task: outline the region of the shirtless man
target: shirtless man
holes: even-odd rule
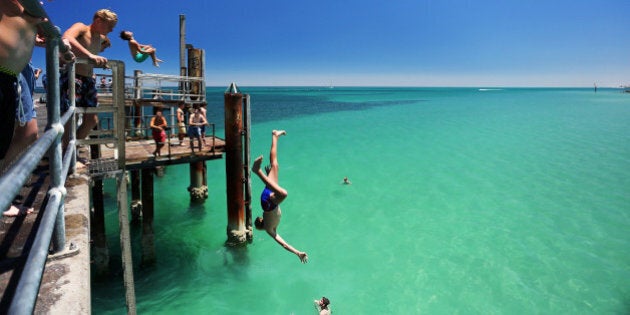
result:
[[[204,146],[206,145],[206,125],[201,126],[200,130],[201,136],[202,141]],[[205,107],[201,105],[200,104],[199,109],[201,114],[204,118],[207,124],[208,121],[207,116],[207,111]]]
[[[21,84],[18,79],[20,73],[22,72],[32,74],[32,68],[25,69],[32,56],[32,52],[36,42],[37,26],[46,19],[30,15],[17,0],[1,0],[0,5],[0,173],[4,172],[4,168],[8,165],[20,151],[37,137],[37,121],[28,117],[16,125],[16,119],[20,118],[15,112],[33,111],[32,107],[28,109],[21,109],[18,88]],[[7,216],[23,215],[32,212],[32,208],[23,207],[19,208],[13,205],[2,214]],[[23,96],[32,102],[30,91],[24,91]]]
[[[18,108],[18,76],[29,62],[32,56],[33,49],[36,41],[37,25],[45,20],[31,15],[30,15],[17,0],[0,1],[0,113],[2,118],[0,122],[0,159],[4,159],[7,154],[13,136],[16,117],[16,108]]]
[[[299,251],[287,243],[277,232],[277,228],[280,222],[281,216],[281,211],[279,205],[288,195],[288,192],[278,184],[278,180],[279,166],[277,156],[277,144],[279,137],[287,133],[283,130],[272,130],[272,141],[270,153],[270,165],[267,169],[267,174],[260,169],[263,158],[262,155],[256,158],[252,167],[252,171],[265,183],[265,187],[261,195],[261,206],[263,209],[263,217],[257,217],[255,221],[256,228],[260,230],[264,229],[272,238],[288,251],[298,256],[302,263],[306,263],[308,259],[307,253]]]
[[[202,151],[201,136],[201,127],[207,124],[207,122],[201,112],[199,108],[196,108],[193,114],[189,118],[188,135],[190,139],[190,146],[192,151],[194,152],[194,139],[198,139],[197,140],[199,144],[198,149],[200,153]]]
[[[104,67],[107,63],[107,58],[97,55],[103,50],[102,41],[103,37],[112,32],[118,20],[117,15],[113,12],[107,9],[101,9],[94,14],[92,23],[89,25],[79,22],[74,24],[63,34],[63,38],[69,42],[72,48],[72,52],[79,58],[87,58],[94,62],[98,67]],[[76,91],[76,107],[97,107],[97,96],[96,83],[93,77],[93,64],[76,64],[76,71],[75,81]],[[98,123],[98,119],[96,114],[83,114],[83,124],[78,129],[76,135],[76,139],[84,139],[89,133]],[[62,112],[65,112],[69,106],[67,72],[62,75],[61,82],[62,98],[66,97],[62,103]],[[69,130],[69,126],[66,126],[66,130]]]
[[[185,116],[184,107],[185,109],[185,103],[181,102],[178,106],[176,113],[177,113],[177,124],[178,132],[179,146],[183,145],[183,141],[185,137],[186,133]]]

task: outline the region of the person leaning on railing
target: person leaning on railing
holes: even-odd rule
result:
[[[80,22],[74,24],[67,30],[63,33],[63,38],[70,43],[72,51],[77,57],[88,58],[93,63],[85,64],[77,64],[75,78],[73,78],[75,86],[75,101],[77,107],[95,107],[98,105],[96,83],[93,77],[93,66],[102,67],[107,65],[108,60],[104,57],[98,55],[103,49],[102,43],[107,34],[111,33],[118,20],[117,14],[107,9],[101,9],[96,12],[93,17],[92,23],[88,25]],[[98,118],[96,113],[87,113],[83,115],[83,123],[78,128],[76,134],[76,139],[85,139],[93,128],[98,124]],[[63,72],[60,79],[61,97],[61,111],[64,112],[68,110],[70,106],[69,83],[68,72]],[[67,145],[69,133],[64,133],[64,145]],[[71,122],[69,122],[65,129],[68,130]]]
[[[28,64],[32,56],[32,52],[36,42],[37,26],[47,19],[34,16],[25,10],[23,6],[16,0],[0,1],[0,174],[4,173],[7,166],[11,164],[16,156],[25,148],[37,138],[37,123],[33,116],[33,110],[32,89],[27,79],[34,78],[34,70]],[[12,205],[2,215],[13,216],[30,213],[33,209],[19,208]]]

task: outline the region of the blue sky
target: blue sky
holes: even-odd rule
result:
[[[324,0],[310,1],[280,0],[182,1],[146,0],[125,1],[117,0],[44,0],[44,6],[54,24],[65,30],[75,22],[90,23],[94,12],[101,8],[108,8],[119,14],[119,23],[110,37],[114,46],[102,54],[107,58],[126,61],[128,74],[135,69],[150,73],[179,74],[179,14],[186,15],[187,43],[205,50],[207,85],[228,86],[231,81],[243,86],[261,85],[268,86],[302,85],[401,86],[592,86],[595,82],[600,86],[617,86],[630,83],[630,0],[562,0],[544,1],[481,0],[477,1],[435,0]],[[158,50],[158,56],[166,61],[158,70],[148,61],[138,64],[131,59],[126,43],[117,36],[122,29],[132,30],[140,43],[153,44]],[[44,49],[36,49],[33,60],[36,66],[44,66]]]

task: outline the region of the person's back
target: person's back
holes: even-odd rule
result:
[[[44,20],[33,16],[27,13],[17,0],[4,0],[0,2],[0,171],[3,171],[5,162],[1,160],[6,158],[6,162],[11,162],[16,152],[16,147],[11,143],[23,141],[23,139],[13,139],[19,95],[18,88],[18,76],[29,62],[36,41],[37,25]]]
[[[131,55],[135,58],[137,53],[142,53],[139,48],[139,43],[134,39],[132,38],[128,40],[128,46],[130,50]]]
[[[31,58],[33,49],[35,44],[35,38],[37,31],[36,25],[42,21],[41,18],[31,17],[16,0],[2,0],[0,4],[0,69],[14,73],[17,76],[28,63]]]

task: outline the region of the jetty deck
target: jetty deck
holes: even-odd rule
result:
[[[77,174],[68,179],[65,186],[68,191],[65,209],[65,223],[68,241],[79,250],[72,255],[58,260],[52,255],[46,265],[34,313],[90,313],[90,227],[90,181],[95,178],[91,173],[102,174],[108,168],[116,168],[117,162],[114,149],[110,149],[107,145],[99,145],[101,158],[90,160],[89,143],[79,147],[78,152],[79,161],[86,162],[87,168],[78,169]],[[29,181],[21,190],[15,200],[26,206],[34,208],[34,212],[26,216],[14,217],[3,217],[0,221],[0,293],[4,298],[0,303],[0,310],[7,310],[12,293],[4,294],[15,290],[15,278],[22,273],[22,266],[31,247],[41,219],[40,209],[46,197],[47,188],[50,183],[47,160],[43,160],[33,172]],[[129,139],[125,142],[125,162],[126,170],[138,170],[178,164],[188,164],[200,161],[222,159],[225,149],[225,140],[208,134],[200,152],[196,146],[193,152],[190,147],[190,139],[186,137],[181,146],[177,136],[169,136],[160,156],[156,157],[152,154],[155,149],[155,140],[143,138]],[[43,134],[46,124],[46,104],[36,102],[39,134]],[[36,95],[34,99],[38,101],[42,95]]]
[[[176,107],[184,111],[183,121],[196,126],[191,115],[207,106],[205,76],[205,51],[185,42],[185,18],[180,14],[180,75],[146,74],[136,69],[132,77],[126,76],[125,63],[119,60],[108,60],[106,65],[97,65],[85,58],[79,58],[63,67],[74,77],[76,64],[89,64],[95,68],[107,69],[107,73],[94,74],[111,78],[111,84],[98,86],[99,107],[75,107],[73,97],[67,111],[60,113],[58,95],[60,90],[58,73],[59,65],[55,52],[67,53],[68,48],[60,43],[61,34],[49,19],[40,25],[47,39],[46,62],[48,78],[46,98],[52,102],[38,108],[39,138],[24,151],[0,177],[2,207],[17,204],[34,208],[33,213],[25,216],[11,217],[3,216],[0,225],[0,314],[91,314],[90,272],[103,276],[108,276],[110,258],[106,235],[103,178],[115,178],[118,221],[127,314],[137,314],[132,255],[130,222],[141,218],[141,266],[155,263],[157,257],[153,227],[154,208],[153,176],[158,176],[163,165],[190,164],[190,185],[187,189],[193,202],[202,202],[209,196],[205,161],[220,159],[226,154],[226,182],[229,201],[226,244],[237,246],[251,239],[250,183],[248,170],[250,123],[249,96],[241,94],[233,82],[225,93],[225,140],[216,137],[214,124],[210,122],[204,145],[199,151],[190,147],[190,138],[181,144],[176,135],[182,116]],[[168,139],[159,156],[154,156],[155,143],[152,139],[151,118],[161,110],[166,118]],[[48,17],[40,2],[23,0],[22,4],[35,16]],[[95,115],[100,121],[97,130],[91,130],[87,139],[77,120],[92,123]],[[74,85],[70,84],[68,95],[74,95]],[[131,187],[131,207],[127,196]],[[81,131],[80,140],[76,136],[77,128]]]
[[[225,141],[218,137],[210,135],[206,137],[206,144],[202,146],[201,152],[197,147],[198,143],[195,140],[195,147],[194,151],[190,149],[189,138],[185,138],[181,146],[177,138],[170,138],[168,142],[161,150],[161,156],[154,156],[155,142],[151,139],[140,139],[128,141],[126,143],[125,157],[126,161],[126,170],[134,170],[153,167],[180,164],[188,164],[194,162],[219,159],[223,157],[225,146]],[[102,164],[103,168],[110,161],[114,162],[115,156],[115,151],[102,145],[101,150],[102,159],[90,161],[90,169],[95,169],[101,167],[96,164]],[[85,153],[81,156],[85,157]]]

